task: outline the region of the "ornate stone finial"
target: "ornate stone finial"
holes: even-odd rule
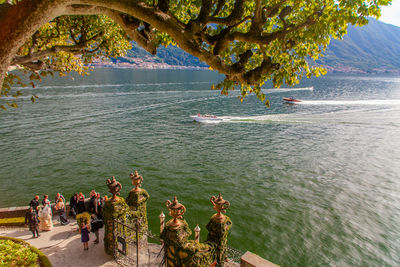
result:
[[[182,219],[182,215],[186,212],[186,207],[181,204],[178,201],[176,197],[177,196],[174,196],[174,200],[172,202],[169,200],[166,201],[166,205],[169,210],[169,214],[173,217],[173,221],[169,223],[168,227],[169,226],[173,228],[176,228],[182,224],[183,223],[179,220],[177,219]]]
[[[159,214],[160,224],[160,235],[163,231],[165,226],[165,216],[163,212],[161,212],[160,216]]]
[[[221,214],[226,212],[226,209],[228,209],[230,205],[229,201],[223,199],[223,198],[220,192],[218,196],[219,197],[212,196],[210,199],[210,200],[214,207],[212,208],[217,211],[217,214],[214,215],[213,218],[218,221],[222,222],[225,218],[225,215]]]
[[[195,235],[195,241],[198,242],[200,241],[200,232],[201,230],[198,224],[197,224],[195,228],[194,227]]]
[[[119,195],[122,188],[122,185],[117,181],[116,180],[114,176],[113,175],[111,180],[109,179],[106,180],[106,183],[109,189],[109,192],[114,195],[113,196],[110,200],[114,202],[119,200],[119,197],[116,196]]]
[[[130,178],[132,181],[132,183],[135,187],[133,191],[136,192],[137,192],[141,191],[140,187],[142,182],[143,182],[143,177],[138,174],[137,170],[135,170],[135,172],[130,174]]]

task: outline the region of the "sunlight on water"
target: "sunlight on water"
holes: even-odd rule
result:
[[[389,106],[387,105],[396,106],[400,106],[400,100],[358,100],[350,101],[330,100],[307,100],[297,103],[300,105],[349,105],[378,105]]]

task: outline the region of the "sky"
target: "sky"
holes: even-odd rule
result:
[[[400,27],[400,0],[392,0],[392,4],[388,6],[382,8],[382,14],[379,20],[386,23],[394,25]]]

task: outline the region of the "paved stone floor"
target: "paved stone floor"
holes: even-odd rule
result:
[[[93,233],[90,233],[89,250],[85,251],[83,249],[83,245],[81,242],[77,224],[72,220],[70,224],[63,226],[56,221],[55,220],[53,229],[50,231],[40,233],[40,238],[32,238],[32,235],[28,228],[0,228],[0,235],[14,237],[24,240],[39,249],[47,256],[54,267],[61,266],[69,267],[82,266],[102,266],[106,267],[119,266],[112,257],[108,255],[104,252],[103,237],[103,229],[100,230],[100,244],[94,244],[95,237]]]

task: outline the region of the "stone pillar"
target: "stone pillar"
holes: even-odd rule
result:
[[[126,202],[129,207],[128,218],[128,224],[133,226],[136,224],[136,220],[139,224],[139,238],[138,236],[139,243],[139,247],[143,247],[147,246],[148,219],[147,218],[147,201],[150,197],[146,190],[141,188],[140,187],[143,180],[142,175],[141,177],[136,170],[135,173],[131,173],[130,176],[132,183],[135,187],[129,193],[128,197],[126,198]],[[136,240],[135,232],[133,240]]]
[[[187,242],[188,242],[188,238],[192,233],[186,221],[183,220],[179,226],[172,226],[171,222],[174,220],[172,219],[168,221],[162,232],[160,236],[164,243],[165,249],[165,254],[166,266],[170,267],[171,266],[183,266],[187,265],[188,258],[188,254],[182,250]]]
[[[232,226],[232,220],[227,216],[225,216],[223,221],[217,220],[214,219],[214,215],[206,226],[209,233],[208,234],[206,243],[215,245],[216,257],[217,266],[218,265],[222,266],[225,261],[226,261],[227,257],[226,253],[227,245],[228,232]]]
[[[207,237],[207,243],[215,245],[216,259],[217,266],[222,266],[227,258],[226,252],[227,246],[227,239],[229,230],[232,226],[232,222],[229,217],[223,214],[230,206],[229,201],[223,199],[221,192],[218,197],[212,196],[210,199],[217,213],[212,216],[209,222],[206,227],[209,233]]]
[[[114,201],[111,199],[105,202],[105,204],[102,209],[103,219],[105,232],[104,233],[104,247],[106,254],[113,255],[115,249],[116,243],[114,232],[114,220],[116,219],[126,224],[126,215],[129,209],[123,198],[119,197],[117,201]]]
[[[114,231],[116,231],[114,224],[114,220],[118,220],[125,224],[126,222],[126,215],[128,211],[128,207],[124,199],[118,196],[122,186],[113,176],[112,179],[107,179],[106,183],[109,189],[109,192],[113,195],[112,198],[106,201],[102,209],[103,220],[105,228],[104,239],[104,248],[106,253],[112,255],[117,245],[117,241],[115,239]]]
[[[147,208],[147,207],[146,203],[150,196],[149,195],[146,190],[142,189],[138,192],[137,192],[133,190],[135,189],[131,190],[127,198],[126,197],[126,202],[129,207],[129,216],[130,220],[135,221],[136,219],[138,220],[140,224],[140,228],[146,231],[148,230]]]

